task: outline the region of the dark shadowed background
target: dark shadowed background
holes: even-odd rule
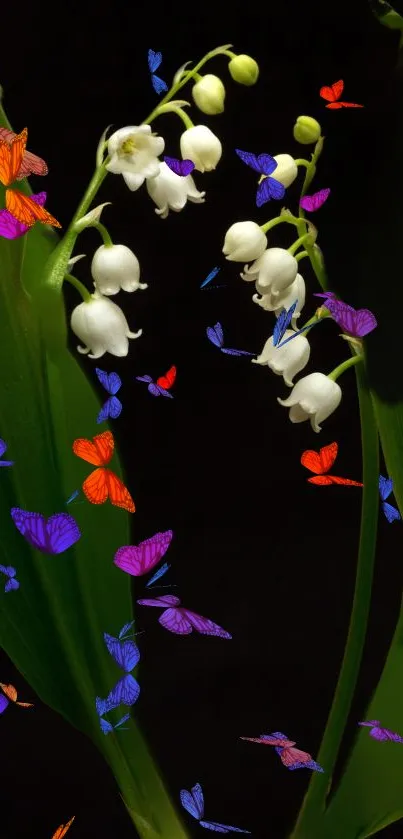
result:
[[[112,201],[102,217],[115,243],[125,243],[137,254],[148,290],[112,298],[123,308],[131,328],[145,330],[124,359],[81,360],[85,370],[96,383],[95,367],[120,373],[123,414],[112,426],[127,468],[127,483],[138,507],[133,522],[133,544],[169,528],[174,530],[169,577],[185,605],[218,622],[233,634],[232,642],[203,636],[176,637],[158,625],[159,611],[138,607],[136,629],[141,631],[141,696],[135,710],[174,798],[199,780],[204,788],[207,818],[248,828],[254,836],[282,839],[291,828],[309,779],[309,771],[288,772],[273,751],[238,740],[279,729],[316,756],[332,698],[347,632],[358,544],[361,489],[311,486],[300,460],[302,452],[337,440],[340,446],[334,474],[361,480],[360,432],[354,370],[341,377],[343,401],[316,436],[308,424],[292,425],[276,398],[289,395],[282,378],[246,359],[224,356],[207,341],[205,327],[221,320],[228,345],[260,353],[273,328],[274,316],[251,303],[253,287],[240,280],[241,263],[228,263],[221,253],[225,232],[232,223],[250,218],[261,224],[278,214],[283,203],[296,213],[303,174],[280,202],[255,208],[256,176],[236,156],[234,149],[308,157],[313,148],[296,144],[291,131],[297,115],[308,114],[320,120],[326,140],[313,188],[332,187],[331,198],[315,218],[332,288],[354,306],[369,306],[355,243],[367,239],[362,215],[376,200],[370,188],[379,155],[387,154],[394,102],[390,86],[398,36],[378,25],[364,0],[347,3],[262,3],[233,3],[217,11],[217,4],[103,4],[70,2],[60,13],[43,4],[9,9],[1,36],[0,75],[6,112],[16,132],[28,125],[30,149],[46,159],[50,171],[45,183],[32,178],[33,191],[48,190],[47,206],[66,228],[91,176],[97,143],[105,128],[139,124],[158,103],[147,69],[147,49],[161,50],[164,60],[157,73],[169,83],[178,67],[225,42],[258,60],[261,78],[251,89],[233,83],[222,56],[207,65],[206,71],[220,75],[227,89],[225,113],[211,118],[191,108],[192,121],[208,125],[220,138],[225,151],[215,172],[195,176],[196,186],[207,191],[206,202],[160,220],[144,187],[132,194],[120,176],[109,175],[95,202]],[[36,703],[32,712],[11,706],[1,718],[0,818],[3,838],[50,837],[58,825],[76,814],[69,836],[129,839],[135,834],[110,772],[91,742],[42,704],[2,652],[0,659],[0,681],[14,683],[23,699]],[[373,608],[359,687],[342,753],[345,757],[379,676],[398,611],[403,578],[401,563],[402,524],[389,525],[381,512]],[[303,375],[318,370],[328,373],[349,354],[335,327],[329,324],[310,333],[311,359]],[[178,371],[173,400],[153,398],[134,376],[163,374],[174,363]],[[345,99],[366,105],[364,109],[328,111],[319,96],[320,86],[345,80]],[[168,114],[152,125],[166,140],[165,154],[178,157],[182,122]],[[90,257],[101,241],[94,229],[81,236],[74,252],[88,254],[73,271],[90,288]],[[318,304],[311,294],[320,290],[306,259],[300,267],[307,284],[307,302],[300,321],[310,318]],[[295,229],[285,224],[274,229],[269,244],[289,247]],[[214,283],[226,288],[201,292],[200,283],[216,264],[222,268]],[[74,289],[65,289],[69,310],[80,301]],[[385,838],[400,834],[396,826],[382,832]],[[202,832],[195,822],[188,827],[194,837]],[[380,293],[385,294],[386,277],[380,277]],[[189,85],[179,95],[191,99]]]

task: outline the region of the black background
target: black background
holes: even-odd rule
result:
[[[241,263],[226,263],[221,252],[226,229],[235,222],[252,218],[261,224],[278,214],[281,204],[268,204],[259,210],[255,206],[256,178],[236,157],[234,149],[308,156],[313,148],[296,144],[291,133],[296,117],[303,112],[320,120],[326,140],[314,188],[332,187],[331,197],[316,219],[332,287],[354,305],[365,306],[365,277],[353,274],[355,235],[365,239],[362,217],[378,155],[386,152],[393,107],[390,84],[398,37],[377,24],[366,3],[263,3],[249,4],[143,4],[102,5],[71,2],[61,11],[42,5],[9,9],[1,37],[0,75],[6,112],[15,131],[29,126],[29,148],[46,159],[50,169],[45,188],[39,178],[31,181],[34,191],[48,190],[47,208],[66,226],[92,174],[97,143],[105,127],[139,124],[158,103],[147,70],[147,48],[163,51],[163,62],[157,73],[169,82],[180,65],[223,43],[233,43],[235,52],[251,54],[261,66],[258,84],[250,89],[233,83],[221,57],[205,68],[223,78],[227,92],[224,114],[210,118],[191,108],[193,122],[207,124],[220,138],[225,152],[215,172],[194,176],[198,188],[207,190],[206,202],[160,220],[144,187],[132,194],[119,176],[109,175],[95,202],[113,201],[102,217],[115,243],[126,243],[137,254],[148,290],[113,298],[123,308],[131,328],[145,330],[125,359],[82,360],[87,373],[95,379],[94,366],[121,374],[124,411],[114,426],[137,507],[132,537],[136,543],[158,531],[173,528],[171,579],[186,606],[212,618],[234,634],[231,642],[201,636],[177,637],[159,627],[156,611],[139,608],[142,694],[135,711],[174,797],[199,780],[205,789],[206,817],[248,828],[257,837],[284,837],[293,825],[310,773],[288,773],[271,751],[241,742],[238,738],[281,729],[315,757],[331,702],[345,642],[353,589],[359,529],[361,489],[311,486],[300,460],[302,451],[339,441],[335,474],[361,480],[360,433],[354,371],[342,376],[343,401],[316,436],[308,424],[292,425],[276,398],[289,395],[285,383],[267,368],[221,354],[206,340],[205,327],[221,320],[228,345],[259,352],[272,331],[273,316],[251,303],[252,286],[240,281]],[[40,703],[4,654],[0,655],[1,681],[15,683],[23,699],[35,702],[34,713],[11,707],[1,719],[1,824],[3,837],[51,836],[57,825],[76,815],[70,837],[132,837],[134,830],[106,765],[89,740]],[[360,683],[342,752],[345,756],[379,675],[398,612],[403,577],[400,562],[401,524],[389,525],[381,513],[373,607]],[[332,328],[311,332],[311,359],[305,372],[329,372],[349,354]],[[153,399],[134,376],[148,373],[156,379],[174,363],[178,370],[173,400]],[[365,104],[365,110],[328,111],[319,97],[320,86],[345,80],[345,99]],[[82,235],[74,252],[88,254],[73,271],[90,288],[90,258],[100,241],[95,230]],[[166,139],[166,153],[177,157],[182,123],[169,114],[152,125]],[[300,266],[308,285],[302,323],[314,313],[317,284],[305,259]],[[224,289],[200,292],[200,282],[217,263],[222,269],[216,280]],[[293,239],[293,227],[274,229],[269,244],[288,247]],[[296,212],[302,177],[287,192],[286,206]],[[69,310],[80,301],[70,287],[65,291]],[[188,827],[193,836],[201,830],[194,822]],[[381,835],[398,835],[396,825]],[[187,86],[179,95],[190,99]]]

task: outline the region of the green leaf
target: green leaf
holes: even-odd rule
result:
[[[130,543],[130,515],[108,503],[101,506],[86,504],[66,508],[66,500],[94,468],[72,454],[72,442],[79,437],[91,438],[106,428],[95,425],[100,402],[77,362],[67,349],[65,337],[67,333],[62,292],[38,290],[44,276],[44,265],[58,243],[58,235],[37,224],[25,237],[12,241],[0,238],[0,389],[1,395],[0,428],[15,466],[2,469],[0,477],[0,563],[16,566],[20,590],[5,594],[0,586],[0,643],[41,700],[90,737],[110,765],[132,819],[140,835],[185,839],[186,833],[159,776],[159,772],[133,719],[128,724],[128,731],[102,735],[95,707],[95,696],[105,697],[122,675],[105,648],[103,632],[117,635],[123,624],[133,619],[129,577],[114,566],[112,559],[119,545]],[[12,505],[47,515],[67,510],[75,517],[83,536],[65,553],[51,557],[31,548],[13,524],[10,514]],[[63,328],[57,344],[47,345],[47,334],[43,327],[47,320]],[[109,465],[116,474],[123,475],[116,453]],[[114,723],[127,710],[114,711]],[[0,109],[0,124],[9,125]],[[29,191],[28,184],[22,183],[23,190]]]

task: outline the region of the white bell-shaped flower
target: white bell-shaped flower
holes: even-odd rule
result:
[[[164,161],[160,166],[160,172],[156,177],[146,180],[146,185],[148,193],[157,206],[155,212],[164,219],[167,217],[170,209],[176,212],[182,210],[188,200],[194,203],[203,203],[205,200],[205,192],[199,192],[196,187],[193,177],[190,175],[183,177],[178,175],[170,169]]]
[[[127,356],[129,347],[129,338],[138,338],[142,333],[141,329],[135,333],[131,332],[123,312],[120,308],[108,298],[95,291],[88,302],[83,302],[74,308],[71,317],[71,327],[73,331],[86,347],[77,346],[78,351],[83,354],[92,352],[88,357],[94,359],[98,359],[108,352],[117,357]]]
[[[295,281],[298,271],[298,262],[288,251],[282,248],[273,247],[265,250],[250,266],[244,265],[244,273],[240,276],[247,281],[254,280],[256,289],[262,295],[270,294],[276,299]]]
[[[202,112],[208,115],[215,115],[224,112],[225,88],[220,78],[212,74],[207,74],[199,77],[192,89],[192,96],[195,103]]]
[[[180,138],[180,148],[183,159],[190,159],[194,164],[196,170],[202,173],[206,171],[211,171],[215,169],[222,155],[222,146],[220,141],[216,135],[206,126],[202,125],[196,125],[184,131]]]
[[[152,134],[151,125],[142,125],[138,126],[130,126],[120,129],[112,134],[108,141],[108,153],[110,160],[105,167],[108,171],[117,174],[122,174],[125,181],[130,190],[135,191],[142,185],[145,179],[158,175],[161,162],[158,157],[164,151],[165,143],[164,138]]]
[[[342,397],[342,392],[339,384],[320,372],[315,372],[299,380],[294,387],[289,397],[285,400],[277,399],[280,405],[290,408],[289,417],[292,423],[300,423],[309,419],[313,430],[318,433],[321,429],[320,423],[327,419],[339,405]]]
[[[116,245],[103,245],[98,248],[93,257],[91,267],[91,271],[95,286],[100,293],[108,296],[116,294],[122,289],[127,292],[131,292],[141,289],[146,289],[148,284],[140,283],[140,266],[137,257],[127,246],[120,244]]]
[[[222,251],[229,261],[234,261],[257,260],[265,250],[267,246],[267,239],[265,234],[261,229],[258,224],[252,221],[236,222],[227,230]]]
[[[310,347],[309,342],[304,335],[298,335],[281,348],[273,345],[273,335],[267,340],[260,355],[251,362],[262,365],[267,365],[275,374],[283,376],[284,381],[287,386],[293,387],[293,377],[305,367],[309,360],[310,354]],[[294,330],[286,330],[282,339],[283,342],[294,334]]]
[[[277,162],[277,166],[271,176],[281,183],[287,188],[294,182],[298,174],[298,168],[293,157],[287,153],[274,156],[274,160]]]
[[[306,292],[305,282],[302,276],[298,273],[293,283],[285,289],[284,293],[277,298],[277,308],[274,309],[276,317],[278,317],[284,309],[288,310],[295,301],[298,301],[291,320],[291,324],[294,329],[297,329],[297,321],[305,304]],[[261,299],[264,300],[266,295]]]

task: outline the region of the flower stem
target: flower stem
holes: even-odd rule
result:
[[[292,255],[294,255],[297,249],[302,245],[308,246],[308,244],[311,238],[311,234],[305,232],[288,248],[288,252]]]
[[[324,774],[314,772],[295,826],[290,839],[318,839],[322,835],[320,823],[325,807],[325,802],[330,788],[331,780],[349,713],[356,685],[363,652],[371,600],[373,573],[376,548],[379,496],[378,490],[379,468],[379,444],[377,427],[364,365],[358,365],[356,370],[361,426],[363,470],[363,489],[360,534],[356,578],[353,602],[347,639],[342,664],[336,689],[317,760],[325,770]]]
[[[302,251],[298,254],[295,257],[296,261],[298,262],[302,259],[308,256],[309,258],[309,255],[307,251],[305,250],[303,251]]]
[[[107,229],[101,222],[97,221],[98,222],[93,222],[91,226],[96,228],[100,234],[106,247],[110,247],[114,245]]]
[[[91,299],[91,294],[81,282],[76,278],[72,275],[67,273],[64,278],[67,281],[78,290],[84,302],[88,303]]]
[[[306,244],[306,248],[314,271],[322,290],[326,290],[328,286],[327,278],[324,264],[319,249],[311,245]],[[316,164],[319,158],[323,148],[324,138],[320,137],[315,146],[314,152],[306,171],[301,193],[301,198],[306,195],[308,189],[316,173]],[[298,232],[301,237],[306,231],[305,226],[307,222],[303,208],[299,205],[299,215]],[[301,163],[299,159],[296,164]]]
[[[351,357],[336,367],[327,377],[335,382],[339,376],[346,370],[352,366],[359,363],[359,362],[363,361],[363,354],[356,354]]]
[[[299,220],[290,213],[284,213],[279,216],[272,219],[260,226],[261,230],[265,233],[269,230],[273,228],[277,225],[284,222],[293,224],[297,226],[299,224]]]

